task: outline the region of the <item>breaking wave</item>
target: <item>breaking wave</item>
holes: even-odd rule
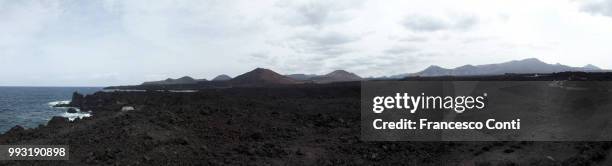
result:
[[[59,104],[68,104],[72,101],[70,100],[63,100],[59,101],[53,101],[48,103],[49,106],[51,107],[55,106]]]

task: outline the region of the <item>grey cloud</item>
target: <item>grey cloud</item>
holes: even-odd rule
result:
[[[421,16],[414,15],[412,16],[406,17],[402,23],[404,27],[414,31],[436,31],[440,30],[447,29],[450,25],[446,22],[445,21],[435,17],[425,16]]]
[[[260,52],[255,53],[249,54],[250,57],[257,59],[264,59],[269,58],[269,55],[266,53]]]
[[[348,43],[359,40],[360,38],[356,36],[351,36],[349,35],[336,32],[330,32],[332,33],[327,33],[320,35],[301,35],[296,37],[299,38],[299,39],[322,45],[339,45]]]
[[[425,37],[415,36],[411,36],[409,37],[401,38],[397,41],[406,42],[425,42],[429,40],[429,39]]]
[[[390,48],[384,51],[387,54],[399,55],[398,54],[410,53],[418,51],[418,49],[410,47],[404,47],[397,46]]]
[[[263,65],[265,66],[257,66],[260,67],[265,67],[274,66],[279,64],[279,58],[271,55],[266,52],[255,52],[247,55],[251,58],[249,59],[245,59],[244,62],[249,63],[253,62],[254,61],[258,63],[256,64]]]
[[[461,40],[461,42],[465,44],[475,43],[482,42],[486,42],[491,41],[497,39],[494,37],[468,37]]]
[[[596,15],[600,15],[612,17],[612,0],[592,0],[588,1],[584,1],[581,7],[581,11],[590,13],[591,14]]]
[[[332,18],[331,13],[330,7],[319,4],[307,4],[309,5],[305,5],[298,7],[297,12],[298,12],[296,21],[300,24],[305,25],[320,25],[326,22],[327,21],[334,20],[338,20],[338,18]]]
[[[352,51],[344,46],[346,44],[360,40],[362,38],[359,36],[354,36],[336,32],[331,32],[318,35],[312,35],[311,33],[307,33],[300,35],[294,37],[293,39],[297,41],[297,45],[291,48],[298,52],[305,53],[311,53],[329,55],[338,55],[346,53]]]
[[[326,55],[339,55],[351,52],[351,50],[349,49],[336,46],[315,46],[310,49],[309,52],[314,52]]]
[[[401,25],[410,30],[418,32],[432,32],[444,30],[468,30],[470,29],[479,23],[478,17],[471,15],[454,15],[444,18],[426,15],[410,15],[405,18],[401,23]]]
[[[332,24],[341,23],[346,21],[351,20],[351,17],[344,12],[357,7],[363,2],[359,1],[315,1],[304,3],[293,3],[289,1],[283,1],[276,5],[282,8],[286,9],[287,13],[284,13],[281,17],[282,21],[291,25],[306,26],[311,26],[320,27],[324,26],[328,24]]]
[[[473,27],[479,23],[479,18],[475,16],[471,15],[467,15],[463,16],[459,16],[451,18],[456,20],[453,25],[453,28],[459,28],[457,29],[467,30]]]

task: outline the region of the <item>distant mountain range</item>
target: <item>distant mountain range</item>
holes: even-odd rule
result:
[[[363,79],[359,76],[353,73],[348,72],[344,70],[336,70],[332,72],[324,75],[306,74],[296,74],[286,75],[287,77],[304,82],[323,83],[341,82],[354,81],[359,81]]]
[[[194,84],[200,81],[206,81],[206,79],[198,80],[192,78],[188,76],[186,76],[176,79],[169,78],[165,80],[160,81],[156,81],[146,82],[142,83],[142,85],[164,85],[183,84]]]
[[[435,76],[467,76],[490,75],[501,75],[509,73],[521,74],[528,73],[550,73],[570,71],[597,72],[607,71],[590,64],[583,67],[575,67],[559,64],[549,64],[541,61],[535,58],[527,58],[529,59],[517,60],[496,64],[474,65],[466,65],[455,68],[449,69],[434,65],[430,66],[424,70],[419,72],[396,75],[389,77],[392,78],[402,78],[412,76],[420,76],[424,77]]]
[[[290,84],[313,83],[321,84],[337,82],[360,81],[365,79],[356,74],[343,70],[336,70],[325,75],[307,74],[297,74],[283,75],[271,70],[262,68],[258,68],[233,78],[227,75],[222,74],[209,81],[205,79],[194,79],[187,76],[176,79],[169,78],[161,81],[144,82],[142,85],[167,85],[190,84],[209,84],[234,86],[280,84]],[[503,75],[509,73],[519,74],[530,73],[553,73],[571,71],[594,72],[609,72],[609,70],[603,70],[596,66],[590,64],[583,67],[575,67],[559,64],[549,64],[533,58],[518,60],[495,64],[475,65],[466,65],[455,68],[449,69],[433,65],[419,72],[402,74],[386,77],[371,79],[396,79],[408,77],[462,76]]]
[[[319,75],[309,74],[311,75],[302,74],[282,75],[269,69],[257,68],[256,69],[233,78],[223,74],[218,76],[211,80],[214,82],[227,82],[228,84],[240,86],[243,85],[255,85],[278,84],[287,84],[310,83],[321,83],[319,84],[337,82],[356,81],[363,80],[359,75],[342,70],[337,70],[324,75]],[[168,78],[167,80],[146,82],[141,85],[164,85],[187,84],[194,84],[206,82],[208,81],[206,79],[198,80],[197,80],[187,76],[177,79]]]

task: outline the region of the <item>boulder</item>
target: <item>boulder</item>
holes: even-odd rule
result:
[[[79,92],[74,92],[72,98],[72,100],[70,104],[71,106],[80,107],[82,106],[84,101],[84,97],[83,95],[78,93]]]
[[[63,126],[69,123],[69,119],[64,117],[54,116],[47,124],[47,126],[55,127],[59,126]]]
[[[136,109],[132,106],[125,106],[121,108],[121,111],[132,111]]]
[[[77,113],[78,111],[74,108],[69,108],[67,111],[67,113]]]
[[[17,125],[13,127],[8,131],[5,133],[9,135],[15,134],[21,132],[25,130],[25,128],[19,125]]]

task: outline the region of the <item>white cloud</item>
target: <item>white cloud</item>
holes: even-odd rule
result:
[[[608,43],[612,43],[612,20],[610,16],[610,1],[593,0],[580,2],[551,0],[533,1],[444,1],[440,0],[380,1],[371,0],[355,1],[286,1],[266,0],[257,2],[246,0],[217,1],[127,0],[86,1],[68,0],[29,1],[0,0],[0,75],[3,79],[2,85],[98,85],[137,84],[143,81],[188,75],[198,78],[211,78],[219,74],[237,75],[257,67],[267,67],[282,73],[324,73],[341,68],[366,76],[376,76],[418,71],[432,64],[448,67],[454,67],[466,64],[481,64],[533,57],[552,63],[560,63],[579,66],[591,63],[604,68],[612,68],[607,62],[612,60]]]
[[[352,19],[351,10],[355,10],[361,6],[362,2],[361,0],[339,0],[335,1],[280,1],[275,4],[281,9],[281,15],[276,16],[281,22],[296,26],[312,26],[318,28],[324,27],[328,24],[336,24],[348,21]]]
[[[451,15],[444,18],[437,17],[424,15],[410,15],[405,18],[401,23],[402,25],[408,29],[419,32],[431,32],[443,30],[468,30],[473,27],[477,25],[479,21],[477,17],[470,15]]]
[[[583,3],[582,6],[581,10],[589,13],[597,15],[601,15],[605,16],[612,17],[612,0],[587,0],[580,2]]]

